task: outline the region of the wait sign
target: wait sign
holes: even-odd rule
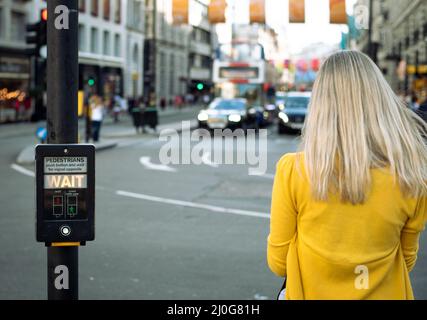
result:
[[[87,175],[45,175],[44,182],[44,189],[78,189],[87,188]]]

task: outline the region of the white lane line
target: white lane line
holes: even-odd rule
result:
[[[271,174],[262,174],[264,175],[260,175],[259,177],[266,178],[266,179],[270,179],[274,180],[275,175]]]
[[[256,172],[252,172],[254,173],[249,176],[264,178],[268,179],[272,179],[274,180],[275,175],[273,174],[264,173],[255,171]]]
[[[143,194],[136,193],[125,191],[119,190],[115,193],[121,196],[150,201],[168,204],[187,207],[209,210],[209,211],[227,213],[237,215],[247,216],[261,218],[269,219],[270,215],[266,213],[259,212],[228,208],[210,205],[192,202],[179,200],[160,197]]]
[[[216,168],[220,167],[219,166],[218,164],[211,161],[211,153],[209,152],[207,152],[203,154],[202,158],[202,162],[206,165]]]
[[[152,163],[150,157],[141,157],[140,159],[140,163],[146,168],[150,170],[164,171],[169,172],[175,172],[178,171],[174,168],[170,167],[166,165],[160,164],[156,164]]]
[[[23,167],[16,164],[12,164],[11,167],[14,170],[27,176],[34,177],[35,177],[35,173],[34,172]]]

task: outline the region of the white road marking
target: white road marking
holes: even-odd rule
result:
[[[169,172],[175,172],[178,171],[174,168],[170,167],[166,165],[160,164],[156,164],[152,163],[150,157],[141,157],[140,159],[140,163],[146,168],[150,170],[164,171]]]
[[[219,166],[218,164],[211,161],[211,153],[209,152],[207,152],[203,154],[202,158],[202,162],[206,165],[216,168],[220,167]]]
[[[259,176],[260,177],[274,180],[275,175],[273,174],[264,174]]]
[[[275,175],[273,174],[264,173],[260,172],[253,172],[255,173],[249,176],[258,177],[269,179],[273,179],[274,180]]]
[[[192,202],[179,200],[160,197],[143,194],[136,193],[125,191],[119,190],[115,192],[118,195],[132,198],[145,200],[162,203],[174,205],[194,208],[203,209],[215,212],[219,212],[245,216],[269,219],[270,215],[266,213],[259,212],[228,208],[210,205]]]
[[[27,176],[34,177],[35,177],[35,173],[32,171],[25,168],[21,166],[16,164],[12,164],[11,167],[14,170]]]
[[[262,295],[258,293],[257,292],[254,296],[254,299],[257,300],[269,300],[269,297],[267,296]]]

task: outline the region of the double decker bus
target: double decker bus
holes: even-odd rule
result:
[[[229,99],[232,98],[245,98],[248,102],[249,106],[258,111],[261,110],[265,119],[269,117],[268,113],[265,109],[267,102],[265,83],[267,82],[268,64],[265,58],[264,49],[261,44],[248,42],[236,41],[229,44],[222,44],[217,48],[213,66],[213,80],[215,87],[215,96]]]

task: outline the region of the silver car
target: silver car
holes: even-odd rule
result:
[[[207,109],[201,110],[198,117],[199,128],[217,129],[234,128],[238,127],[241,128],[246,128],[248,117],[248,107],[247,100],[242,98],[227,99],[221,98],[217,98],[212,102],[211,102]]]

